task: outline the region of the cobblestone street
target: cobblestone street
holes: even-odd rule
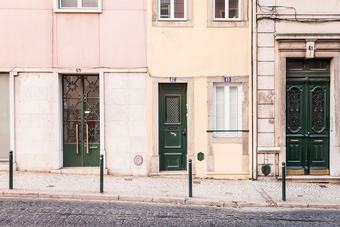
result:
[[[57,201],[51,200],[22,200],[2,199],[0,202],[0,225],[3,226],[113,226],[228,226],[322,226],[339,226],[340,220],[340,210],[295,209],[263,208],[239,209],[211,208],[191,206],[182,206],[151,204],[126,203],[116,202],[112,203],[106,202]]]
[[[340,208],[340,185],[335,183],[305,183],[287,182],[287,201],[282,203],[281,192],[281,182],[276,180],[267,181],[233,180],[223,180],[195,179],[193,186],[193,194],[196,204],[203,205],[207,200],[218,203],[222,202],[228,207],[232,207],[236,204],[241,207],[250,206],[281,206],[305,208],[309,207],[320,208]],[[8,172],[0,172],[0,194],[6,197],[11,197],[12,193],[18,193],[15,195],[21,197],[24,195],[31,197],[49,198],[52,196],[61,196],[53,198],[69,198],[72,196],[77,199],[87,199],[89,195],[94,199],[106,200],[99,192],[99,175],[93,175],[58,174],[25,172],[14,172],[14,190],[8,190]],[[108,175],[104,177],[105,183],[104,196],[108,196],[112,200],[132,201],[159,202],[160,199],[165,199],[172,198],[184,202],[188,196],[188,181],[186,176],[176,177],[120,177]]]

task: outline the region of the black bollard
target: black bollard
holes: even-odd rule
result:
[[[282,200],[285,201],[286,201],[286,166],[285,162],[282,162]]]
[[[100,155],[100,193],[103,193],[104,191],[104,155]]]
[[[192,198],[192,160],[190,159],[188,164],[189,172],[189,197]]]
[[[9,154],[9,189],[13,189],[13,151],[10,151]]]

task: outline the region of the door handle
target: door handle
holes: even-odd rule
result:
[[[76,154],[79,154],[79,143],[78,138],[79,134],[78,136],[79,132],[79,126],[80,125],[76,124],[76,129],[75,127],[76,133]]]
[[[185,129],[183,129],[182,134],[182,135],[186,135],[187,134],[187,130]]]
[[[86,147],[86,153],[89,154],[89,128],[87,122],[86,124],[86,145],[87,149]]]

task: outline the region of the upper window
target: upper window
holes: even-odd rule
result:
[[[215,135],[239,136],[240,134],[239,130],[243,129],[242,128],[242,96],[241,85],[228,85],[220,84],[222,85],[217,84],[215,87],[215,127],[217,131]]]
[[[187,0],[158,0],[158,19],[161,20],[186,20],[187,16]]]
[[[57,8],[58,10],[67,11],[92,11],[96,12],[101,11],[101,0],[57,0]]]
[[[240,20],[241,18],[241,0],[213,0],[214,2],[214,20]]]

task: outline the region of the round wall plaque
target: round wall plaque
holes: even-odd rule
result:
[[[141,166],[143,163],[143,157],[140,155],[136,155],[134,158],[134,162],[136,166]]]

